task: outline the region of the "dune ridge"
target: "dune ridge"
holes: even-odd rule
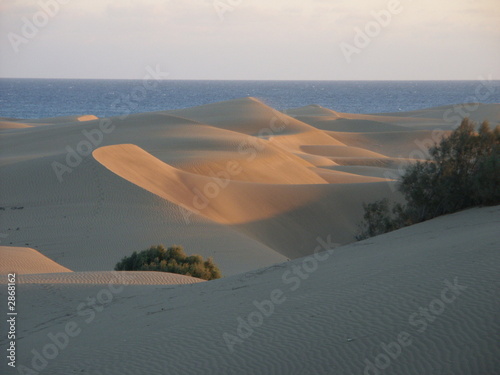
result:
[[[109,270],[124,256],[156,244],[182,244],[191,252],[214,257],[227,276],[310,254],[318,237],[330,236],[333,243],[345,244],[353,241],[363,214],[362,204],[386,197],[401,201],[395,185],[402,167],[425,156],[422,151],[457,124],[447,123],[444,114],[455,106],[449,106],[406,113],[362,115],[348,114],[314,105],[280,112],[253,98],[243,98],[203,106],[179,110],[132,114],[124,118],[99,119],[92,115],[33,120],[2,118],[3,122],[25,127],[1,130],[0,188],[3,193],[0,211],[8,238],[4,243],[14,247],[35,247],[39,252],[68,269],[81,272]],[[499,122],[498,105],[479,105],[475,117],[488,115],[492,123]],[[62,175],[54,173],[54,165],[68,167]],[[108,131],[102,132],[102,123]]]
[[[234,228],[269,246],[287,257],[295,257],[308,254],[311,250],[304,246],[318,236],[333,234],[339,243],[350,241],[356,222],[352,217],[360,217],[362,196],[368,194],[373,198],[385,196],[391,188],[386,182],[377,186],[367,185],[356,186],[321,184],[311,185],[284,185],[253,183],[237,181],[217,181],[212,178],[184,172],[174,168],[134,145],[116,145],[100,148],[94,152],[94,157],[108,169],[129,181],[194,213]],[[340,212],[344,214],[332,217],[331,222],[320,223],[322,217],[330,212]],[[363,180],[375,181],[362,176]],[[337,200],[342,196],[342,203]],[[356,207],[349,210],[350,205]],[[360,190],[366,194],[359,194]]]

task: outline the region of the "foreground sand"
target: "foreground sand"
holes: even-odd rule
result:
[[[43,352],[45,346],[52,343],[48,335],[61,333],[69,323],[77,324],[79,334],[70,339],[56,358],[47,360],[41,373],[54,374],[347,374],[377,373],[368,363],[388,365],[382,374],[495,374],[500,370],[500,351],[497,344],[498,336],[499,240],[497,232],[500,222],[500,206],[460,212],[388,234],[319,254],[322,260],[314,262],[311,257],[298,259],[268,268],[215,281],[185,286],[152,286],[124,285],[109,286],[68,284],[22,284],[18,285],[19,311],[23,313],[18,344],[19,363],[31,368],[34,354]],[[270,307],[262,302],[274,298],[279,302]],[[103,299],[104,303],[89,304],[89,298]],[[234,340],[234,347],[226,343],[224,333]],[[406,346],[394,346],[398,339],[404,338]],[[387,344],[394,358],[389,357],[383,348]],[[302,280],[296,276],[297,268],[304,275]],[[267,316],[259,314],[259,304]]]

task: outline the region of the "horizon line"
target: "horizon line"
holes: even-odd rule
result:
[[[176,79],[164,79],[158,80],[163,82],[174,81],[210,81],[233,82],[436,82],[469,81],[473,82],[479,80],[479,78],[475,79],[207,79],[180,78]],[[68,78],[57,77],[0,77],[0,80],[5,79],[32,80],[104,80],[127,81],[140,81],[144,78],[83,78],[67,77]],[[500,79],[493,79],[489,81],[500,81]]]

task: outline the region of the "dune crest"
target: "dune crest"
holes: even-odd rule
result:
[[[385,179],[358,177],[337,172],[335,184],[297,185],[284,185],[227,181],[185,172],[168,165],[135,145],[116,145],[99,148],[93,154],[95,159],[111,171],[134,184],[175,204],[191,213],[231,227],[291,258],[310,254],[315,248],[308,247],[307,243],[314,243],[318,236],[331,236],[337,244],[353,241],[353,234],[362,215],[362,204],[365,199],[374,200],[385,196],[392,187]],[[376,182],[379,184],[339,184],[345,176],[353,182]],[[336,172],[324,171],[326,175]],[[323,220],[326,216],[330,220]]]
[[[232,181],[231,176],[237,173],[237,168],[231,164],[226,175],[229,179],[199,175],[182,171],[167,164],[135,145],[116,145],[99,148],[93,152],[94,158],[110,170],[129,181],[153,193],[217,222],[231,225],[245,223],[271,217],[306,204],[307,200],[300,200],[285,202],[277,197],[271,198],[267,191],[271,189],[273,185]],[[276,189],[286,189],[286,185],[275,185]],[[317,181],[326,184],[324,180]]]
[[[244,98],[179,110],[131,114],[125,118],[111,117],[106,122],[109,127],[106,133],[100,129],[101,123],[95,116],[71,116],[34,120],[4,118],[0,120],[13,128],[1,130],[0,190],[2,194],[0,213],[8,228],[0,230],[9,234],[9,242],[16,246],[33,247],[62,266],[75,271],[108,271],[124,256],[156,244],[182,244],[190,252],[214,257],[225,275],[239,273],[285,260],[311,254],[319,236],[343,244],[354,241],[363,213],[363,204],[384,198],[401,201],[395,185],[405,165],[425,157],[424,151],[456,124],[447,122],[442,116],[454,106],[426,109],[414,112],[390,114],[348,114],[315,105],[281,112],[254,98]],[[477,116],[487,116],[491,123],[499,122],[499,105],[478,105]]]

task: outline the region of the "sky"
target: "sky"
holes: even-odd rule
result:
[[[500,80],[500,5],[496,0],[36,0],[0,0],[0,77],[35,78],[143,79],[149,67],[159,67],[167,79],[289,80],[475,80],[482,76]]]

